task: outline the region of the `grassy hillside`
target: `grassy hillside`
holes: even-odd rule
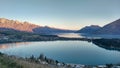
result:
[[[54,65],[42,64],[28,61],[22,58],[17,58],[14,56],[10,56],[0,53],[0,68],[62,68],[64,67],[59,67]]]

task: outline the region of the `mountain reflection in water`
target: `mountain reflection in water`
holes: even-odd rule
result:
[[[102,48],[109,50],[115,50],[120,51],[120,39],[94,39],[93,38],[92,43]],[[8,48],[17,47],[22,45],[26,46],[31,43],[29,42],[17,42],[15,43],[10,43],[4,44],[0,44],[0,49],[4,49]],[[91,41],[90,40],[90,42],[91,42]]]
[[[31,55],[35,55],[33,56],[38,57],[40,53],[42,53],[46,55],[47,57],[52,58],[56,60],[58,60],[62,62],[68,63],[85,64],[91,64],[89,65],[95,64],[93,65],[98,64],[115,63],[115,64],[120,62],[120,58],[119,60],[120,55],[120,51],[116,50],[118,51],[114,51],[110,48],[113,47],[114,46],[113,43],[117,43],[115,46],[117,49],[118,47],[116,47],[117,45],[118,44],[119,46],[119,40],[114,40],[114,42],[112,38],[112,40],[104,39],[95,39],[88,42],[89,41],[79,41],[81,40],[75,41],[72,40],[68,41],[59,41],[61,40],[55,41],[50,41],[28,42],[16,43],[0,44],[0,52],[10,55],[13,55],[23,57],[30,57]],[[109,45],[110,43],[112,46],[110,47]],[[101,47],[99,46],[102,45]],[[108,45],[106,45],[107,43]],[[89,55],[89,59],[88,57]],[[95,45],[96,44],[98,45]],[[106,48],[107,47],[109,48]]]
[[[0,44],[0,49],[4,49],[8,48],[17,47],[21,45],[26,45],[30,43],[28,42],[15,42],[17,43],[12,43]]]

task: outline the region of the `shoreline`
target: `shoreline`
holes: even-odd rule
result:
[[[46,39],[40,40],[4,40],[0,41],[0,44],[12,43],[21,42],[32,42],[45,41],[91,41],[91,39],[85,38],[69,38],[61,37],[57,37],[57,39],[50,39],[44,40]]]
[[[14,43],[27,42],[37,42],[46,41],[44,42],[49,41],[86,41],[91,42],[95,40],[108,40],[113,41],[111,40],[116,40],[120,41],[120,39],[114,38],[109,39],[103,38],[96,39],[92,38],[72,38],[60,37],[56,37],[54,38],[55,37],[51,38],[37,40],[33,39],[35,40],[32,40],[28,39],[30,40],[13,40],[15,39],[11,40],[0,40],[0,44]]]

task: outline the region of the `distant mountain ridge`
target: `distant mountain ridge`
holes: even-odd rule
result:
[[[120,35],[120,19],[117,20],[112,22],[104,26],[98,31],[95,32],[95,34],[109,34],[116,35]]]
[[[4,18],[0,18],[0,28],[8,28],[17,30],[21,31],[34,32],[32,30],[35,28],[41,27],[40,26],[33,24],[32,24],[28,22],[21,22],[7,19]]]
[[[76,32],[73,30],[68,30],[64,29],[63,31],[63,29],[53,28],[46,26],[44,27],[40,27],[33,29],[33,32],[40,34],[50,34],[61,33],[65,33]]]
[[[92,25],[90,26],[86,26],[76,32],[77,33],[86,33],[91,34],[95,32],[101,28],[100,26],[96,25]]]
[[[59,33],[64,32],[73,32],[75,31],[62,29],[47,27],[45,25],[45,27],[33,24],[32,24],[28,22],[20,22],[16,20],[15,22],[15,20],[11,20],[3,18],[0,18],[0,29],[2,29],[7,30],[5,29],[9,30],[7,29],[12,30],[16,30],[21,31],[30,32],[42,34],[47,33],[45,34],[52,33],[56,33],[56,32],[58,33],[61,32]]]
[[[77,33],[82,33],[91,34],[95,35],[93,34],[102,35],[120,35],[120,19],[117,20],[105,25],[106,26],[101,27],[96,25],[87,26],[77,31]]]
[[[66,33],[75,32],[74,30],[70,30],[62,29],[54,28],[47,26],[45,26],[45,27],[29,23],[30,22],[20,22],[16,20],[15,22],[15,20],[11,20],[3,18],[0,18],[0,30],[10,30],[14,31],[12,30],[17,31],[22,31],[35,33],[40,34],[45,34],[60,33]],[[102,27],[101,27],[97,25],[95,25],[87,26],[77,31],[76,32],[77,33],[81,33],[96,34],[109,34],[116,35],[120,35],[120,19],[117,20],[112,22]]]

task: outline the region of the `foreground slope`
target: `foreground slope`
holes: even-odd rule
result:
[[[0,53],[0,68],[64,68],[62,66],[50,65],[46,64],[42,64],[31,61],[29,61],[23,58],[19,58],[14,56],[10,56]]]

